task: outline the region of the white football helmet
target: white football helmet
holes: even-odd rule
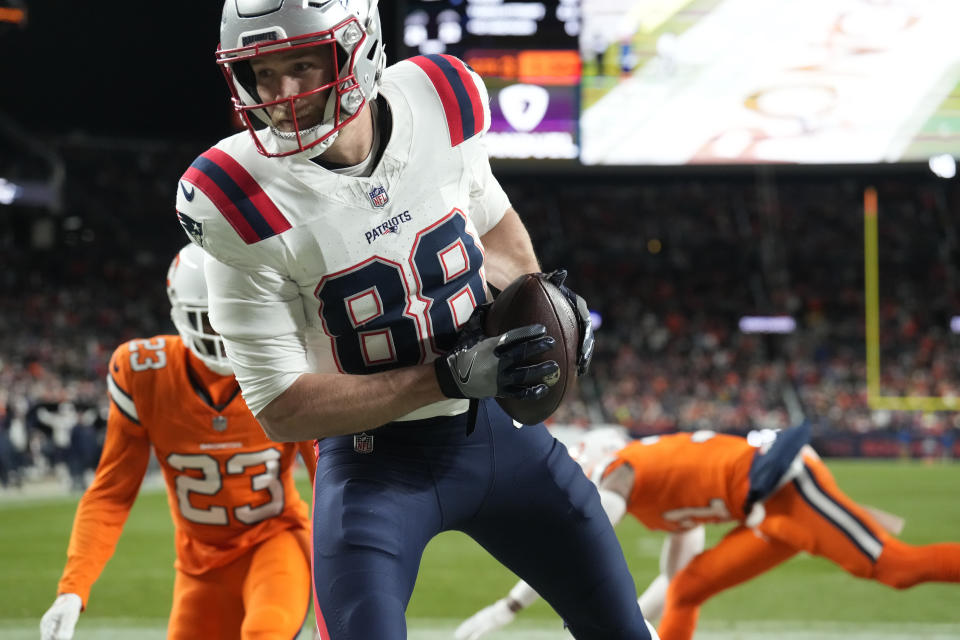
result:
[[[168,270],[166,290],[171,304],[171,317],[184,342],[190,349],[208,368],[222,375],[232,375],[233,371],[225,352],[222,338],[211,328],[208,317],[208,295],[203,263],[205,252],[194,244],[187,244],[174,258]]]
[[[572,445],[568,450],[571,456],[583,469],[586,475],[594,482],[599,482],[600,477],[594,477],[609,465],[615,453],[627,446],[631,440],[625,429],[621,427],[599,427],[588,431],[580,440]]]
[[[365,104],[377,96],[386,61],[376,0],[226,0],[223,8],[217,61],[224,73],[233,97],[233,107],[253,137],[259,153],[266,156],[280,157],[311,150],[311,156],[319,155],[331,145],[341,129],[355,118]],[[313,90],[265,103],[257,93],[255,79],[250,63],[252,59],[288,50],[309,47],[330,47],[338,71],[337,78]],[[272,128],[267,108],[287,102],[296,123],[295,101],[325,91],[329,92],[322,123],[305,130],[297,128],[292,132],[283,132]]]

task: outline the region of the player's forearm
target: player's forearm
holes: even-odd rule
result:
[[[498,224],[481,237],[485,250],[484,268],[487,281],[501,290],[522,274],[541,271],[528,232],[516,212],[510,207]]]
[[[92,586],[97,581],[116,548],[123,527],[122,522],[117,530],[105,530],[94,536],[85,535],[81,537],[71,539],[67,562],[57,586],[57,594],[70,593],[78,594],[85,608]]]
[[[289,442],[356,433],[383,425],[428,404],[446,399],[439,389],[433,364],[402,368],[370,375],[359,375],[308,373],[303,375],[289,388],[268,404],[257,416],[267,435],[277,442]]]
[[[513,587],[506,598],[509,609],[515,613],[531,605],[541,596],[530,586],[526,582],[521,580]]]
[[[661,573],[670,579],[680,571],[697,555],[702,552],[705,546],[705,527],[701,525],[687,531],[670,534],[666,539],[661,552],[660,565]]]
[[[92,585],[96,582],[115,550],[132,505],[125,500],[98,495],[96,484],[93,484],[81,500],[74,521],[67,553],[68,559],[57,588],[57,593],[74,593],[80,596],[85,607]]]
[[[58,586],[58,593],[74,593],[80,596],[85,607],[92,586],[98,578],[114,552],[127,518],[139,492],[140,485],[148,466],[150,457],[150,443],[146,438],[129,435],[122,424],[126,420],[114,406],[110,411],[107,426],[107,433],[94,480],[79,502],[72,528],[67,553],[68,559]]]
[[[657,620],[662,617],[666,594],[669,584],[669,580],[664,574],[659,574],[644,591],[638,598],[638,603],[643,613],[644,617],[650,620]]]

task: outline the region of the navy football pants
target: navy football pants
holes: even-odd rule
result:
[[[325,640],[393,640],[406,638],[405,613],[426,544],[444,530],[462,530],[533,587],[553,606],[579,640],[648,640],[649,636],[636,600],[636,591],[615,533],[602,509],[596,488],[542,424],[518,429],[493,400],[481,401],[475,432],[466,437],[466,416],[393,423],[368,433],[373,439],[370,453],[355,452],[353,435],[320,440],[314,496],[313,565],[318,625]],[[477,594],[479,603],[492,594]]]

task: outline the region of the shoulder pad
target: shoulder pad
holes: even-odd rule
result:
[[[234,155],[216,145],[197,157],[181,178],[177,198],[177,211],[181,224],[193,242],[204,247],[204,218],[203,205],[196,197],[195,189],[201,191],[209,202],[230,225],[247,245],[254,244],[290,229],[291,224],[262,188],[258,181]]]
[[[115,350],[110,360],[107,381],[108,394],[115,405],[125,417],[134,423],[140,424],[140,417],[136,408],[137,387],[133,377],[138,373],[145,371],[154,371],[165,368],[169,361],[170,343],[178,338],[171,336],[155,336],[148,339],[137,339],[124,343]],[[152,380],[149,385],[153,385]]]
[[[450,136],[450,143],[453,148],[476,135],[484,133],[489,129],[490,123],[489,98],[482,79],[463,61],[453,56],[440,54],[411,57],[407,60],[420,68],[430,81],[441,102]]]

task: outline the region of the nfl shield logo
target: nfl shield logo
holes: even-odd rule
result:
[[[373,452],[373,445],[374,437],[364,433],[354,435],[354,449],[357,453],[366,454]]]
[[[221,415],[217,415],[212,420],[212,425],[214,429],[218,432],[223,432],[227,427],[227,418]]]
[[[388,200],[388,196],[384,187],[378,186],[371,190],[368,194],[373,205],[378,208],[381,208],[387,204]]]

